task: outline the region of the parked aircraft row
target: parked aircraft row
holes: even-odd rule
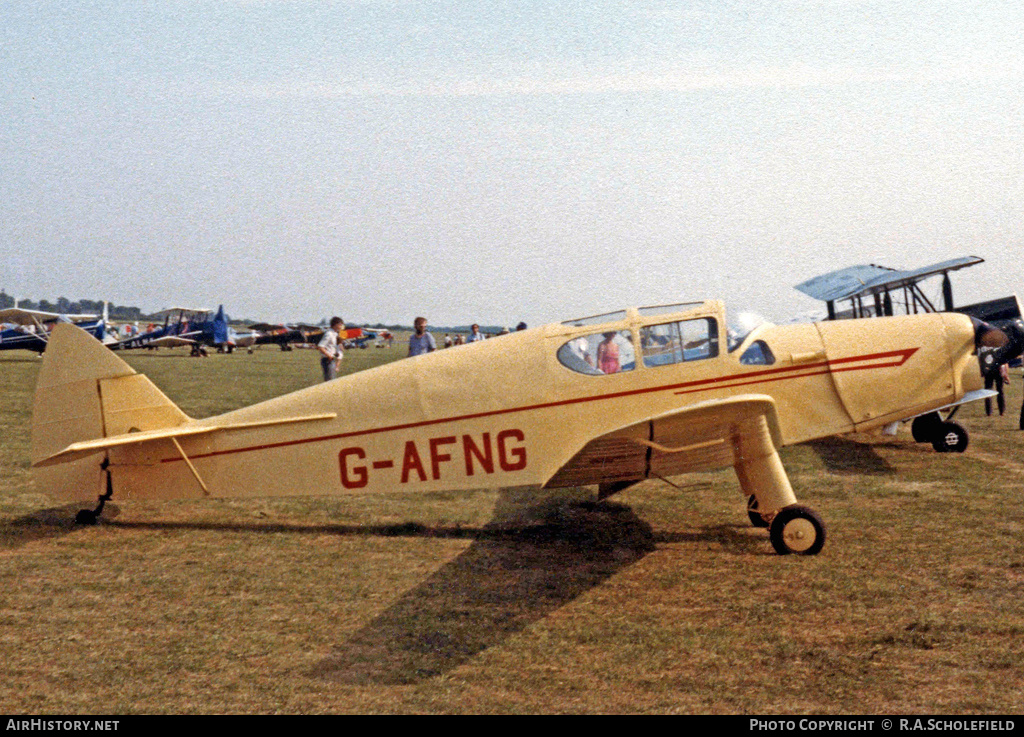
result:
[[[76,324],[113,351],[189,346],[195,354],[210,346],[222,352],[231,352],[236,348],[248,348],[264,344],[279,344],[284,351],[297,343],[317,342],[325,331],[322,327],[303,325],[296,326],[261,324],[241,332],[229,326],[222,304],[216,312],[202,308],[172,307],[154,314],[159,320],[142,330],[132,325],[113,326],[106,313],[102,316],[94,315],[62,314],[16,307],[0,310],[0,350],[27,350],[42,354],[47,348],[51,332],[56,324],[66,322]],[[378,333],[353,327],[343,337],[361,348],[364,341],[376,339]]]

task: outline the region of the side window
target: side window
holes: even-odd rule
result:
[[[619,330],[580,336],[569,341],[561,346],[556,355],[561,364],[576,372],[591,375],[603,375],[630,371],[635,368],[635,357],[630,330]]]
[[[710,318],[697,319],[647,326],[641,329],[641,345],[644,356],[644,365],[648,367],[674,364],[689,361],[711,358],[718,356],[718,337],[716,320]]]
[[[756,340],[748,347],[740,357],[740,363],[748,365],[772,365],[775,361],[774,356],[768,345],[763,340]]]

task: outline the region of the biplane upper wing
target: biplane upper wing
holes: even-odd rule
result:
[[[774,400],[766,395],[747,394],[699,403],[630,424],[592,439],[565,461],[545,484],[547,488],[631,481],[736,465],[738,473],[744,461],[753,461],[773,454],[782,441]]]
[[[191,317],[208,315],[213,313],[213,309],[205,308],[185,307],[177,306],[165,308],[154,313],[153,316],[182,316],[186,315]]]
[[[0,323],[18,324],[27,326],[49,321],[64,320],[74,323],[95,321],[99,319],[99,315],[89,314],[61,314],[36,310],[29,310],[22,308],[5,308],[0,311]]]
[[[824,301],[834,301],[883,292],[887,290],[911,285],[930,277],[982,263],[985,260],[974,256],[967,256],[949,260],[912,270],[898,270],[873,264],[848,267],[818,276],[799,284],[795,288],[810,297]]]

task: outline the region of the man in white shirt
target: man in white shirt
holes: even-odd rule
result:
[[[339,339],[339,334],[346,327],[341,317],[332,317],[329,328],[324,334],[318,345],[318,349],[321,354],[321,364],[324,381],[330,381],[336,377],[343,355]]]

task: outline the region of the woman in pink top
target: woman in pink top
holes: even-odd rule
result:
[[[605,340],[598,345],[597,350],[598,367],[603,373],[607,374],[618,373],[620,369],[619,346],[613,341],[617,334],[614,332],[603,333]]]

